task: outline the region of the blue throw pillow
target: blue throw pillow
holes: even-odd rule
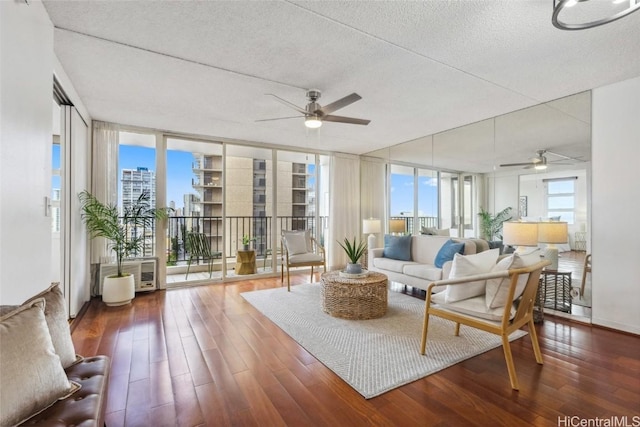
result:
[[[385,234],[384,241],[383,257],[393,259],[405,261],[411,261],[411,235],[402,236],[386,235]]]
[[[438,268],[442,268],[445,262],[453,260],[455,253],[463,254],[464,250],[464,243],[455,243],[453,240],[449,239],[441,248],[436,256],[435,261],[435,266]]]

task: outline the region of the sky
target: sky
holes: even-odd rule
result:
[[[191,193],[197,194],[190,183],[195,176],[192,171],[193,155],[189,152],[167,150],[167,202],[175,201],[175,208],[184,208],[183,195]],[[411,216],[413,212],[413,175],[392,174],[391,181],[391,216]],[[121,145],[119,155],[119,169],[134,169],[138,167],[145,167],[153,171],[155,170],[155,149],[128,145]],[[419,216],[437,216],[437,186],[433,185],[434,179],[422,176],[419,179],[419,191],[418,212]],[[309,171],[313,174],[313,166]]]

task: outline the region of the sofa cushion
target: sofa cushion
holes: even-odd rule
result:
[[[478,254],[466,255],[455,254],[450,273],[448,278],[450,279],[466,277],[490,272],[493,266],[495,266],[499,255],[499,249],[494,249],[489,251],[485,251]],[[485,293],[486,280],[480,280],[467,283],[454,285],[447,285],[445,292],[445,301],[449,303],[466,299],[486,294]]]
[[[462,254],[464,250],[464,243],[455,243],[452,239],[448,239],[440,249],[437,254],[435,258],[434,265],[439,268],[442,268],[443,264],[447,261],[451,261],[456,253]]]
[[[409,261],[394,260],[389,258],[382,257],[380,258],[374,258],[374,266],[382,270],[386,270],[393,271],[398,273],[402,273],[405,266],[409,264],[416,264],[416,263]]]
[[[413,264],[406,264],[403,268],[403,273],[407,275],[431,281],[442,280],[442,269],[438,268],[433,265],[427,264],[411,263]]]
[[[495,308],[504,307],[507,301],[511,277],[506,277],[487,280],[485,297],[487,308]],[[491,272],[505,271],[511,269],[521,268],[530,266],[540,261],[540,252],[536,249],[524,255],[516,253],[510,255],[502,259],[492,268]],[[526,285],[529,274],[521,274],[517,281],[516,287],[514,295],[514,300],[520,297]]]
[[[67,378],[58,356],[55,352],[45,317],[45,298],[39,298],[15,310],[0,318],[0,372],[0,426],[18,424],[45,409],[61,398],[64,398],[77,389]]]
[[[403,261],[411,261],[411,242],[412,236],[410,235],[403,236],[385,235],[384,240],[384,244],[383,257]]]
[[[504,307],[498,308],[487,308],[485,302],[484,296],[479,296],[451,303],[445,303],[445,292],[441,292],[436,294],[432,295],[432,302],[438,304],[441,308],[476,317],[495,322],[501,321],[504,313]],[[516,310],[513,304],[510,313],[510,320],[515,316]]]
[[[39,298],[44,298],[46,303],[44,313],[55,351],[60,358],[63,368],[66,368],[77,362],[74,345],[71,338],[71,334],[66,310],[64,297],[58,283],[54,283],[52,286],[35,296],[26,301],[24,304],[28,304],[33,301]]]

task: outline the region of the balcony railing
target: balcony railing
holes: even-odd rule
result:
[[[414,228],[414,217],[396,216],[389,219],[400,219],[405,221],[405,232],[409,234],[419,234],[422,227],[434,228],[438,228],[438,217],[418,217],[418,223],[417,228]]]
[[[169,218],[167,239],[168,265],[174,265],[179,262],[188,260],[189,254],[189,248],[185,246],[187,232],[201,232],[208,236],[212,251],[222,252],[226,257],[235,257],[238,249],[242,247],[242,240],[244,235],[248,235],[252,240],[252,246],[256,251],[256,256],[260,258],[272,253],[272,223],[275,219],[270,216],[237,216],[227,217],[225,222],[221,216],[202,217],[174,216]],[[279,247],[281,230],[311,230],[312,234],[320,241],[322,233],[328,223],[328,217],[321,217],[317,225],[315,216],[280,216],[275,218],[276,224],[276,243]]]
[[[264,257],[270,253],[274,253],[272,245],[272,223],[275,219],[270,216],[235,216],[227,217],[225,222],[221,216],[173,216],[168,219],[167,240],[167,265],[174,265],[180,262],[188,260],[189,254],[186,244],[186,232],[201,232],[209,237],[212,251],[222,252],[226,257],[235,257],[238,249],[242,247],[242,237],[247,234],[251,239],[258,258]],[[311,230],[312,234],[323,245],[323,232],[328,226],[328,217],[322,216],[317,224],[315,216],[279,216],[275,218],[276,224],[276,246],[280,245],[281,230]],[[146,236],[142,251],[133,255],[137,257],[147,257],[154,256],[155,238],[155,226],[139,230],[132,230],[133,234]],[[419,234],[421,227],[438,228],[438,217],[419,217],[415,233]],[[406,220],[406,233],[414,234],[414,217],[397,217],[390,218]]]

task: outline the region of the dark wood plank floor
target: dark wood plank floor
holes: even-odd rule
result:
[[[502,351],[498,348],[453,366],[442,371],[369,400],[363,398],[243,299],[240,292],[282,286],[277,278],[177,289],[138,295],[131,306],[108,308],[95,299],[74,327],[73,338],[78,353],[85,355],[105,354],[113,357],[107,413],[107,426],[217,426],[236,425],[259,426],[514,426],[522,425],[557,426],[559,417],[574,416],[585,419],[640,415],[640,338],[547,316],[538,329],[545,365],[536,365],[529,338],[520,339],[511,344],[522,390],[511,391]],[[309,276],[303,274],[292,277],[292,284],[305,283]]]

